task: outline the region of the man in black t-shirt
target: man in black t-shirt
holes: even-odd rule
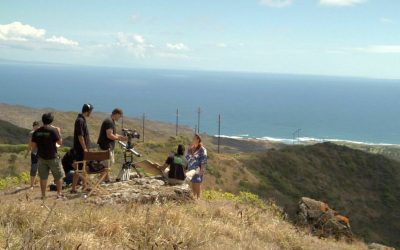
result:
[[[102,124],[99,135],[99,137],[97,142],[101,150],[106,150],[111,149],[109,150],[113,151],[115,146],[115,141],[120,140],[125,141],[128,139],[127,138],[123,136],[116,133],[116,131],[115,122],[119,120],[123,115],[123,111],[121,109],[117,108],[112,111],[112,112],[111,116],[105,119]]]
[[[37,154],[39,158],[38,163],[38,169],[40,180],[41,191],[43,200],[45,198],[45,194],[49,172],[51,170],[53,176],[57,187],[57,192],[58,198],[62,198],[61,189],[62,191],[62,183],[64,175],[60,161],[57,152],[57,144],[61,146],[62,142],[60,128],[51,125],[54,119],[53,115],[50,113],[45,113],[42,117],[43,126],[38,129],[33,133],[31,142],[32,142],[31,148],[33,149],[37,148]]]
[[[82,108],[82,113],[78,114],[78,115],[75,121],[74,130],[74,158],[77,161],[82,161],[84,157],[84,152],[87,152],[89,150],[90,142],[89,131],[87,125],[86,118],[90,116],[91,113],[94,108],[94,106],[90,104],[84,104]],[[72,185],[71,193],[76,193],[76,187],[79,177],[78,175],[74,174]]]
[[[114,163],[114,153],[115,141],[127,141],[127,137],[120,135],[116,132],[115,122],[119,120],[123,115],[123,111],[119,108],[115,108],[112,112],[111,116],[110,117],[105,119],[102,124],[101,127],[98,140],[97,142],[101,150],[110,150],[111,157],[110,161],[103,162],[106,166],[111,167],[112,163]],[[109,179],[107,175],[106,180],[108,180]]]

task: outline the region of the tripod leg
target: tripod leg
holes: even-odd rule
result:
[[[144,177],[142,175],[136,167],[134,164],[133,167],[140,178]]]

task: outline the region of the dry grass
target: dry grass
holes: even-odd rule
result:
[[[64,201],[55,201],[53,196],[49,198],[44,206],[40,200],[31,198],[39,195],[36,191],[27,197],[25,193],[1,196],[0,211],[0,248],[11,249],[368,249],[364,244],[358,242],[351,244],[331,240],[315,238],[304,232],[296,230],[291,224],[284,221],[276,215],[276,211],[270,206],[262,208],[252,205],[223,200],[202,201],[195,203],[181,205],[172,203],[159,205],[153,204],[130,204],[101,207],[86,203],[80,199]]]

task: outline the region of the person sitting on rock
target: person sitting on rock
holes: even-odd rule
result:
[[[186,178],[185,174],[185,170],[187,167],[187,162],[184,156],[185,150],[185,149],[184,145],[180,144],[179,143],[176,154],[173,154],[168,157],[164,165],[165,170],[164,168],[163,174],[165,178],[167,178],[169,184],[173,185],[178,184],[182,184]]]

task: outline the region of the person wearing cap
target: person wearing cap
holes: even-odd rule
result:
[[[64,175],[60,160],[58,156],[57,148],[57,144],[62,145],[61,131],[60,128],[51,125],[54,119],[53,113],[46,113],[42,115],[42,120],[43,126],[39,128],[33,133],[32,137],[31,146],[33,149],[37,149],[38,161],[38,169],[40,180],[40,185],[41,189],[42,199],[45,199],[45,195],[47,184],[48,176],[50,169],[57,187],[57,198],[63,198],[62,192],[62,187]]]
[[[74,159],[77,161],[82,161],[84,157],[84,152],[89,151],[90,143],[89,131],[87,125],[86,119],[90,116],[94,108],[93,104],[85,103],[82,108],[82,113],[78,114],[78,115],[75,121],[74,130],[74,142],[73,147],[74,151]],[[79,177],[78,175],[74,174],[72,185],[71,193],[76,193],[76,187]]]
[[[97,143],[98,143],[100,149],[103,150],[110,150],[111,155],[110,160],[110,161],[105,162],[106,167],[111,167],[111,166],[114,162],[114,153],[115,141],[127,141],[127,137],[117,134],[116,131],[115,122],[119,120],[123,115],[123,111],[119,108],[115,108],[112,112],[110,117],[106,118],[102,123]],[[108,176],[106,179],[109,180]]]
[[[32,131],[30,131],[29,136],[28,145],[28,149],[26,154],[25,157],[27,157],[30,152],[31,159],[30,178],[30,189],[33,189],[35,184],[37,172],[37,164],[38,162],[37,149],[33,149],[31,146],[32,138],[33,133],[40,127],[40,125],[38,121],[34,121],[32,127]]]

